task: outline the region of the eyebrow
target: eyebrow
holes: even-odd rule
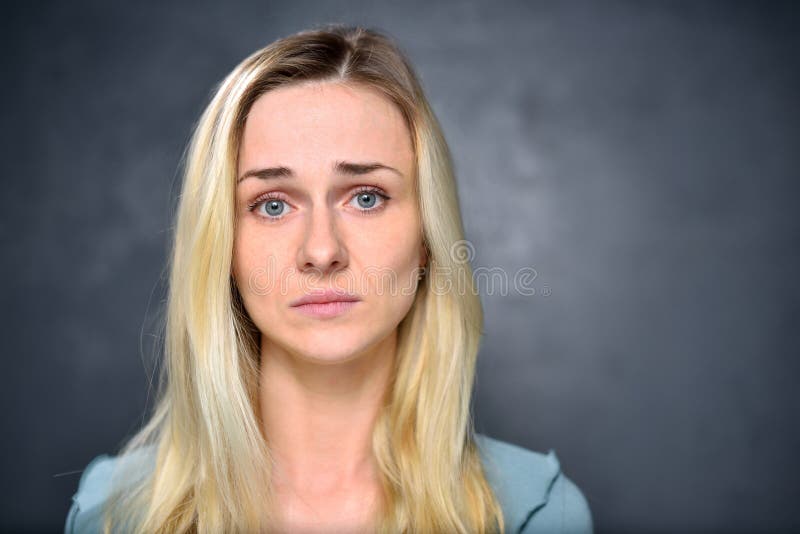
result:
[[[343,161],[338,161],[333,164],[333,169],[336,174],[353,176],[364,175],[382,169],[391,171],[402,177],[402,173],[394,168],[377,162],[359,163]],[[237,184],[250,177],[262,179],[281,178],[292,178],[296,176],[290,168],[283,166],[277,166],[247,171],[237,179]]]

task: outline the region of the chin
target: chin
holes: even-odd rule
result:
[[[310,332],[299,333],[287,339],[280,336],[272,338],[276,344],[282,346],[286,352],[296,357],[310,362],[322,364],[333,364],[346,362],[355,359],[371,347],[368,339],[362,339],[363,336],[353,336],[351,331],[338,333],[322,328],[318,328]]]

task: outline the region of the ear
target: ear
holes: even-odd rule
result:
[[[423,239],[420,245],[420,263],[419,268],[426,268],[429,258],[429,251],[427,245]]]

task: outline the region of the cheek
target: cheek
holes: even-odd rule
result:
[[[365,267],[370,266],[380,268],[405,269],[417,266],[420,242],[417,236],[418,232],[413,228],[407,226],[401,229],[390,228],[383,228],[378,231],[360,232],[353,236],[358,241],[354,241],[355,246],[351,247],[352,254],[359,256],[365,262]]]
[[[247,280],[249,273],[256,261],[254,253],[255,247],[251,244],[251,240],[246,231],[239,231],[235,237],[233,255],[233,267],[235,279],[241,283]]]
[[[417,269],[421,260],[419,253],[420,249],[420,240],[414,238],[414,234],[406,234],[389,239],[367,244],[360,255],[359,266],[362,270],[362,279],[367,282],[369,292],[381,298],[386,297],[403,297],[413,291],[417,280]]]
[[[238,231],[234,242],[232,266],[234,276],[241,292],[245,298],[252,295],[263,296],[265,288],[274,286],[286,259],[279,251],[287,249],[275,242],[266,238],[261,231],[245,226]]]

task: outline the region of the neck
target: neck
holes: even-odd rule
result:
[[[372,432],[388,386],[396,352],[396,332],[362,354],[345,362],[330,364],[316,363],[272,344],[262,335],[259,403],[264,434],[275,459],[274,482],[278,485],[301,489],[306,493],[323,494],[349,486],[377,485],[377,468],[372,450]]]

